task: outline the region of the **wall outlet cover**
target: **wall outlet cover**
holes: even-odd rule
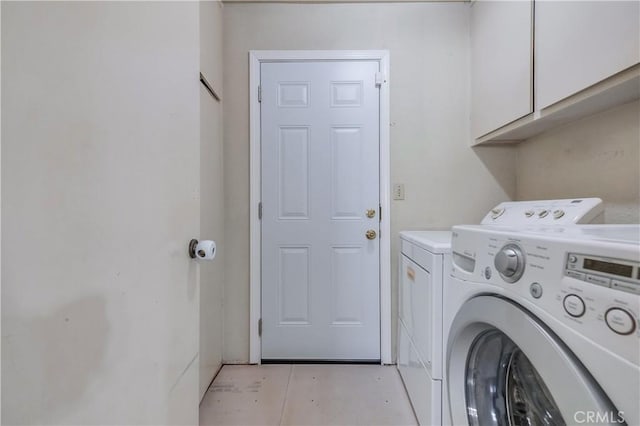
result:
[[[405,198],[405,191],[404,184],[394,184],[393,187],[393,199],[396,200],[404,200]]]

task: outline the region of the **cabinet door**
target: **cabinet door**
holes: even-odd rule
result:
[[[482,1],[478,0],[471,5],[471,53],[472,107],[472,134],[474,138],[484,135],[532,112],[532,1]]]
[[[639,62],[640,58],[639,28],[640,16],[639,1],[542,1],[535,4],[535,71],[536,79],[535,108],[540,110]]]

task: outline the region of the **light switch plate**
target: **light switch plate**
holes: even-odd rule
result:
[[[396,200],[404,200],[405,198],[405,193],[404,184],[394,184],[393,187],[393,199]]]

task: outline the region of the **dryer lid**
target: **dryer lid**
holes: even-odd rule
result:
[[[452,233],[448,230],[431,230],[427,231],[400,231],[400,238],[406,241],[408,241],[418,246],[435,254],[441,254],[450,253],[451,249],[451,243]]]

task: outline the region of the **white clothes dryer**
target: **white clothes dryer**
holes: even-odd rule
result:
[[[444,404],[453,425],[491,425],[640,424],[640,323],[640,225],[578,225],[562,227],[506,228],[470,225],[453,227],[451,278],[444,288],[443,297],[446,307],[443,319],[443,337],[446,347]]]
[[[451,269],[444,264],[450,260],[451,231],[409,231],[400,233],[401,243],[401,251],[399,259],[398,327],[397,366],[411,400],[414,411],[421,425],[438,425],[442,423],[442,381],[443,375],[442,360],[442,292],[443,274]]]

